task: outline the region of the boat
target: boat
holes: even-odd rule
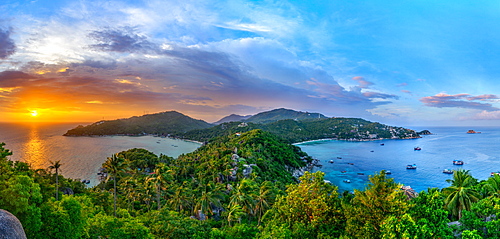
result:
[[[379,145],[383,146],[386,144],[382,143]]]
[[[416,164],[412,164],[414,165],[408,165],[407,164],[406,169],[417,169],[417,168]]]
[[[456,165],[462,165],[465,163],[461,160],[453,160],[453,164]]]
[[[354,163],[347,163],[350,165],[354,165]]]
[[[348,179],[344,179],[343,182],[348,183],[352,182]]]
[[[482,132],[477,132],[473,130],[469,130],[468,129],[467,134],[479,134]]]
[[[357,175],[364,175],[364,173],[357,173]]]
[[[341,171],[341,173],[346,173],[345,169],[344,171]]]
[[[500,175],[500,171],[496,171],[498,172],[492,172],[491,171],[490,176]]]
[[[328,162],[333,164],[334,162],[335,161],[331,160]]]
[[[416,151],[420,151],[422,149],[419,147],[414,147],[415,152]]]
[[[448,174],[453,174],[453,170],[449,169],[445,169],[444,168],[443,173]]]
[[[337,159],[342,159],[342,157],[337,157]]]
[[[388,175],[392,174],[392,172],[388,170],[387,171],[386,169],[385,174]]]

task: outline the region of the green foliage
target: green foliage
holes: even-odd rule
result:
[[[461,218],[463,210],[470,210],[472,203],[477,202],[481,196],[479,192],[472,187],[477,184],[477,180],[470,175],[469,170],[458,170],[453,173],[453,179],[448,179],[447,182],[451,183],[451,186],[443,189],[442,191],[445,196],[446,194],[445,204],[446,208],[451,212],[451,214],[459,219]]]
[[[381,238],[380,231],[384,221],[389,220],[393,221],[396,219],[387,219],[390,217],[400,218],[405,215],[408,209],[408,204],[405,197],[398,184],[391,178],[387,178],[383,172],[369,178],[370,182],[364,191],[355,190],[355,196],[350,203],[344,203],[343,206],[347,220],[346,229],[346,234],[351,237],[360,238]],[[412,227],[411,225],[403,225],[401,230],[405,231]],[[414,223],[411,219],[407,219],[406,224]]]
[[[42,202],[42,195],[40,192],[40,188],[38,184],[34,182],[33,178],[25,175],[15,175],[7,180],[4,188],[0,190],[0,208],[7,210],[16,216],[21,222],[27,235],[30,236],[35,235],[40,229],[42,224],[41,217],[42,219],[41,211],[39,207]]]
[[[472,205],[470,211],[464,211],[463,216],[459,221],[461,224],[460,230],[464,232],[467,231],[477,231],[477,234],[482,236],[486,238],[500,238],[500,198],[496,197],[488,197],[483,199]]]
[[[415,222],[418,229],[419,238],[452,238],[452,231],[447,224],[449,222],[448,213],[444,208],[444,195],[436,189],[428,189],[428,191],[423,191],[415,198],[409,201],[410,207],[408,213]]]
[[[290,230],[292,238],[313,238],[328,235],[334,237],[338,237],[341,233],[343,229],[345,220],[341,208],[336,187],[324,182],[324,173],[320,172],[312,173],[306,172],[300,179],[300,183],[288,185],[287,195],[278,198],[271,210],[265,216],[265,226],[263,234],[265,237],[276,234],[271,230],[283,230],[281,225]]]
[[[196,238],[200,235],[204,235],[207,237],[211,230],[211,225],[205,221],[201,221],[194,219],[185,216],[180,213],[163,208],[159,211],[154,211],[147,213],[140,217],[144,224],[144,225],[148,227],[153,235],[158,238]]]
[[[86,236],[86,231],[87,217],[92,209],[92,208],[88,206],[84,207],[80,201],[73,196],[63,196],[62,200],[58,201],[49,201],[42,206],[43,226],[41,232],[37,234],[36,238],[80,238]]]
[[[124,210],[120,210],[117,214],[121,215],[121,217],[115,217],[100,213],[89,219],[88,233],[91,238],[98,238],[121,239],[149,239],[155,237],[150,233],[150,229],[145,226],[140,220],[129,215]]]
[[[257,234],[259,231],[257,227],[253,225],[249,224],[239,224],[232,227],[225,227],[220,229],[216,228],[213,229],[210,233],[210,239],[238,239],[255,238]]]
[[[267,123],[255,123],[249,122],[245,124],[241,124],[241,122],[232,122],[226,123],[209,128],[189,131],[182,135],[182,137],[205,142],[217,137],[228,136],[253,130],[260,129],[271,133],[285,140],[290,143],[294,143],[311,140],[323,139],[327,138],[353,140],[387,139],[396,138],[402,139],[419,137],[415,131],[399,127],[393,127],[356,118],[324,118],[314,118],[298,120],[293,119],[284,119],[277,121],[263,121]]]

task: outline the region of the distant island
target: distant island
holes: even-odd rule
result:
[[[482,132],[477,132],[473,130],[468,130],[467,133],[470,134],[477,134],[475,133],[479,134]]]
[[[63,136],[90,136],[123,135],[135,136],[146,135],[166,136],[203,142],[209,141],[213,138],[246,132],[256,129],[260,129],[274,134],[291,143],[323,139],[332,139],[358,141],[385,139],[406,139],[419,138],[421,134],[430,134],[429,130],[419,132],[401,127],[390,126],[357,118],[327,117],[319,113],[304,112],[281,108],[259,113],[252,116],[240,116],[234,115],[227,116],[212,125],[202,120],[197,120],[176,111],[171,111],[122,119],[96,122],[86,126],[81,125],[68,131]],[[231,121],[233,119],[239,121]]]

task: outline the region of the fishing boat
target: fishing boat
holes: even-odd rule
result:
[[[453,164],[456,165],[462,165],[465,163],[461,160],[453,160]]]
[[[453,174],[453,170],[449,169],[445,169],[444,168],[443,173],[448,174]]]
[[[416,164],[410,165],[410,164],[406,166],[406,169],[417,169],[417,168]]]

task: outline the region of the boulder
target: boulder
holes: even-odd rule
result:
[[[25,239],[27,238],[22,226],[21,222],[15,216],[9,212],[2,209],[0,209],[0,239]]]

